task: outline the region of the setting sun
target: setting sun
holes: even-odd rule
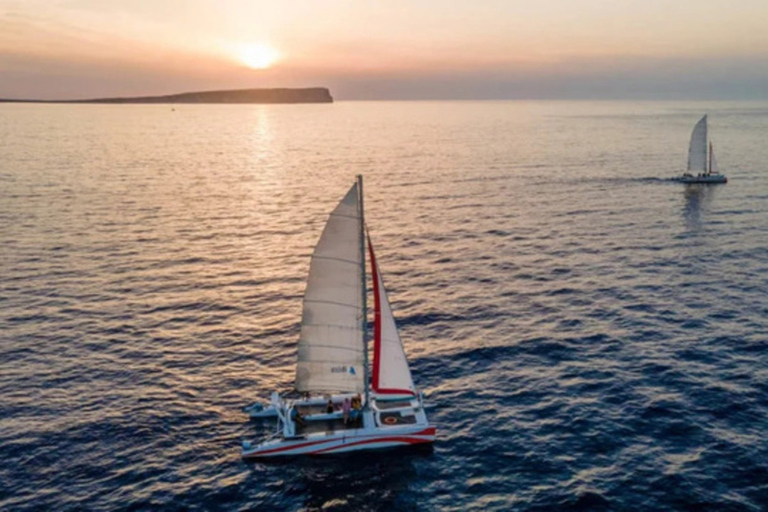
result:
[[[251,68],[258,69],[265,69],[271,67],[278,59],[281,55],[273,48],[264,44],[251,44],[249,45],[244,45],[239,48],[237,57],[243,64]]]

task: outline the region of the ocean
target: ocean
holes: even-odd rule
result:
[[[768,103],[680,102],[339,102],[329,105],[0,105],[0,510],[139,510],[602,511],[768,511],[768,273]],[[438,436],[432,450],[355,453],[341,457],[246,463],[240,459],[240,443],[271,431],[242,413],[242,406],[292,388],[302,297],[311,252],[329,213],[359,175],[365,176],[366,219],[417,386],[426,393]],[[684,171],[691,128],[704,113],[709,113],[710,133],[726,186],[688,186],[666,180]]]

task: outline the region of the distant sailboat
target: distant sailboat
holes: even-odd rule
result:
[[[711,141],[708,141],[708,134],[707,115],[704,115],[697,123],[692,131],[689,149],[687,172],[680,176],[672,179],[682,183],[705,184],[714,184],[727,183],[727,177],[721,174],[718,170],[713,148]]]
[[[270,405],[255,404],[244,409],[253,418],[277,417],[277,430],[274,436],[258,444],[243,442],[242,458],[328,454],[429,443],[434,441],[436,429],[427,419],[422,396],[416,390],[369,236],[364,236],[365,226],[363,212],[362,181],[361,176],[333,211],[313,252],[304,300],[295,387],[306,398],[294,400],[285,399],[273,391]],[[365,253],[366,239],[372,275],[374,306],[374,323],[372,376],[368,366],[367,319],[367,297]],[[308,398],[310,392],[319,398]]]

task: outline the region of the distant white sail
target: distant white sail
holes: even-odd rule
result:
[[[416,395],[415,389],[407,360],[383,282],[376,260],[372,244],[369,237],[368,242],[372,273],[374,297],[374,350],[372,380],[372,389],[378,394],[401,395]]]
[[[361,225],[362,221],[357,184],[355,184],[331,214],[313,254],[304,299],[295,386],[299,392],[352,392],[359,393],[364,391],[364,347],[362,326],[363,304],[363,261],[361,251]]]
[[[710,145],[710,173],[713,174],[719,174],[719,172],[713,148],[711,142]]]
[[[688,166],[688,171],[699,172],[707,172],[707,141],[708,137],[707,130],[707,115],[704,115],[697,123],[694,128],[692,133],[689,147]]]

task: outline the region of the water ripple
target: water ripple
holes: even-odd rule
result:
[[[2,187],[0,198],[0,457],[0,510],[708,510],[759,511],[768,503],[768,350],[766,184],[759,171],[768,157],[760,136],[768,130],[768,108],[728,104],[476,103],[340,103],[328,106],[188,106],[170,114],[166,107],[4,105]],[[247,465],[239,459],[238,442],[269,430],[246,419],[239,408],[272,389],[291,389],[303,291],[312,247],[329,212],[357,173],[365,173],[367,217],[416,381],[426,391],[439,436],[433,450]],[[680,171],[690,124],[707,110],[732,181],[720,188],[682,187],[665,179]]]

